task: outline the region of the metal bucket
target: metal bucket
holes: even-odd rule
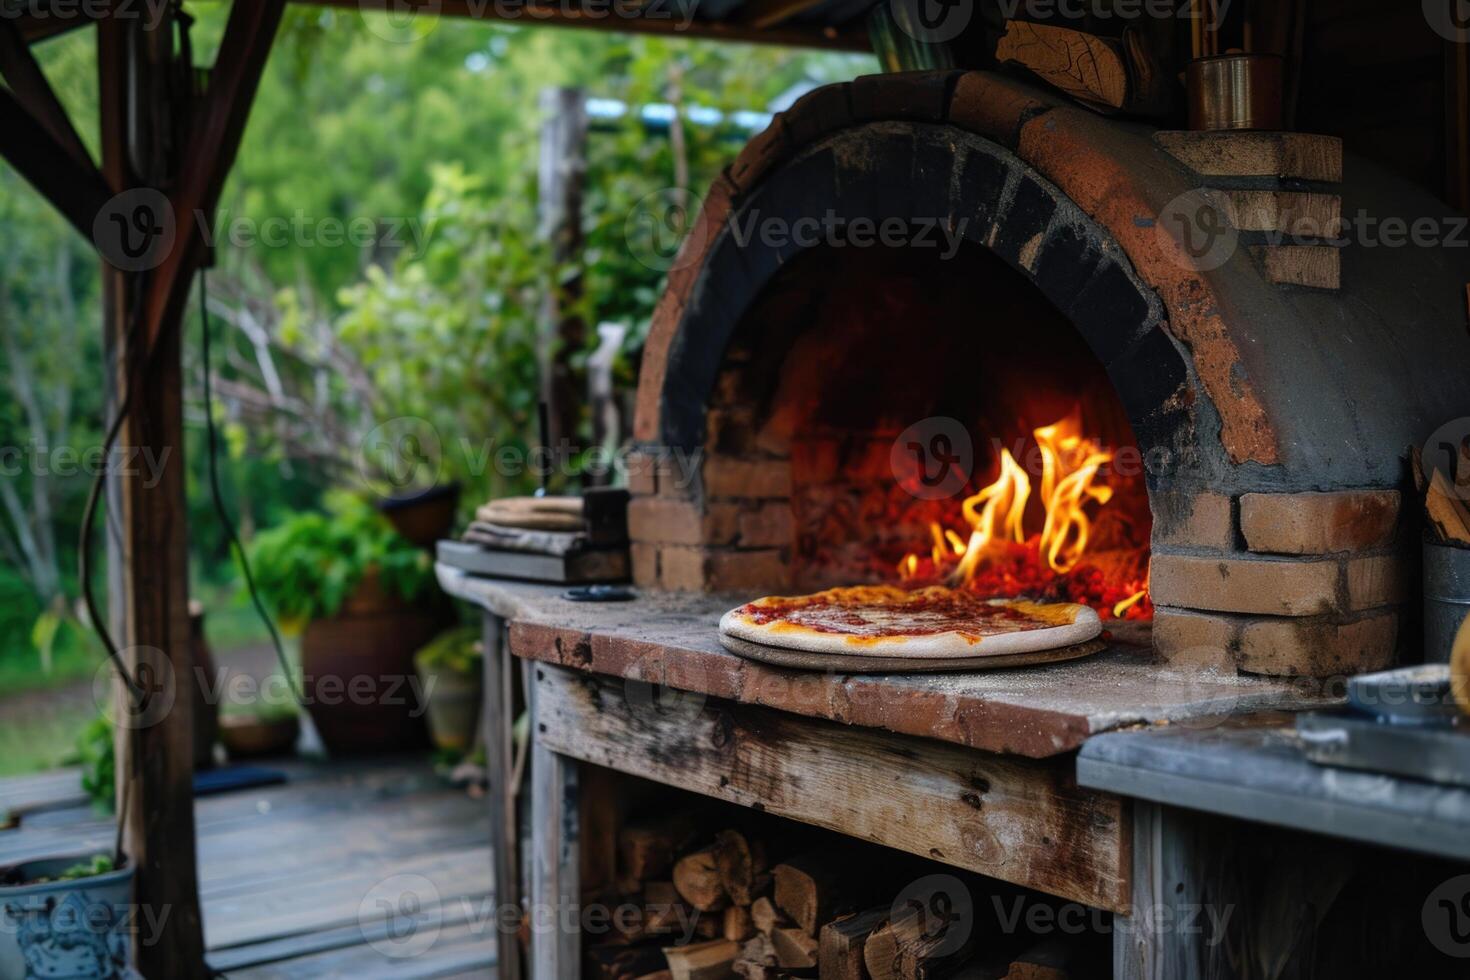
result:
[[[1424,659],[1426,663],[1448,663],[1457,631],[1470,613],[1470,549],[1428,542],[1423,545],[1424,635]]]

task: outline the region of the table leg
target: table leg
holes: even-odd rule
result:
[[[487,801],[489,806],[494,868],[493,902],[497,910],[508,906],[520,908],[519,880],[516,869],[518,850],[512,756],[514,751],[512,728],[514,723],[513,662],[505,643],[505,624],[502,618],[487,612],[483,618],[483,677],[482,718],[488,782]],[[519,941],[515,931],[502,928],[497,935],[497,974],[500,980],[520,980],[522,974]]]
[[[1205,957],[1203,923],[1210,921],[1205,913],[1200,863],[1203,856],[1195,849],[1195,835],[1187,825],[1188,815],[1160,804],[1136,800],[1132,804],[1133,841],[1131,914],[1114,918],[1113,950],[1114,980],[1196,980],[1204,975]]]
[[[557,753],[542,745],[537,710],[537,685],[531,684],[530,691],[532,809],[531,950],[533,980],[577,980],[580,976],[580,826],[578,802],[578,763],[573,759]]]

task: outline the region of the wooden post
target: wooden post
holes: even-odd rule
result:
[[[139,322],[150,282],[146,271],[121,271],[103,262],[105,348],[109,365],[109,419],[126,391],[131,391],[131,409],[119,432],[108,480],[108,546],[112,634],[124,650],[124,662],[152,696],[173,702],[135,712],[119,710],[115,739],[123,849],[136,871],[134,902],[154,915],[168,914],[158,943],[133,949],[137,969],[152,980],[204,975],[204,945],[198,896],[193,801],[192,701],[183,685],[192,681],[189,634],[183,440],[181,346],[177,322],[165,325],[155,350],[148,356]],[[168,70],[172,25],[167,17],[150,32],[141,19],[108,18],[100,22],[98,51],[104,179],[114,188],[161,185],[170,173],[170,161],[158,151],[173,124],[167,99],[157,97],[158,77]]]
[[[538,333],[542,398],[549,407],[549,438],[551,446],[558,447],[563,439],[574,441],[578,433],[585,384],[571,364],[572,357],[586,346],[586,324],[574,308],[582,293],[582,273],[578,266],[583,240],[581,210],[586,168],[587,119],[584,92],[575,88],[547,88],[541,92],[540,107],[543,116],[538,173],[538,231],[551,250],[552,274],[542,301]]]
[[[580,976],[580,828],[578,798],[578,762],[546,747],[541,740],[537,709],[537,684],[531,684],[530,691],[532,814],[531,943],[532,977],[577,980]],[[544,669],[540,664],[526,664],[527,669],[539,671]]]
[[[489,806],[494,875],[493,901],[497,910],[509,904],[519,908],[519,882],[516,865],[517,847],[515,794],[513,784],[513,663],[505,644],[505,624],[502,618],[488,611],[483,614],[483,676],[482,717],[488,781],[487,802]],[[519,980],[521,973],[519,940],[515,931],[497,933],[497,975],[503,980]]]

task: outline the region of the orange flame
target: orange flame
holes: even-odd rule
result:
[[[1086,550],[1092,523],[1085,506],[1090,502],[1104,506],[1111,498],[1114,490],[1097,479],[1102,466],[1112,460],[1113,454],[1082,434],[1080,413],[1075,411],[1065,418],[1033,431],[1043,464],[1038,495],[1045,517],[1039,540],[1039,552],[1052,570],[1060,575],[1073,569]],[[996,480],[963,502],[962,513],[970,529],[968,540],[938,524],[931,524],[933,563],[939,568],[960,556],[947,581],[954,587],[969,582],[1000,542],[1025,543],[1028,538],[1024,524],[1026,506],[1032,495],[1031,479],[1007,449],[1000,453],[1000,472]],[[909,554],[899,565],[900,574],[910,578],[918,568],[918,555]]]

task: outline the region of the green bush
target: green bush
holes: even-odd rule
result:
[[[330,494],[326,513],[299,513],[272,529],[258,533],[249,548],[249,560],[258,590],[287,626],[298,629],[311,620],[332,617],[371,571],[375,573],[382,590],[411,603],[428,593],[433,574],[429,555],[400,536],[383,517],[362,500],[348,494]]]
[[[112,724],[105,715],[99,715],[86,725],[78,737],[76,747],[82,770],[82,788],[93,801],[97,809],[108,812],[115,810],[115,762]]]

